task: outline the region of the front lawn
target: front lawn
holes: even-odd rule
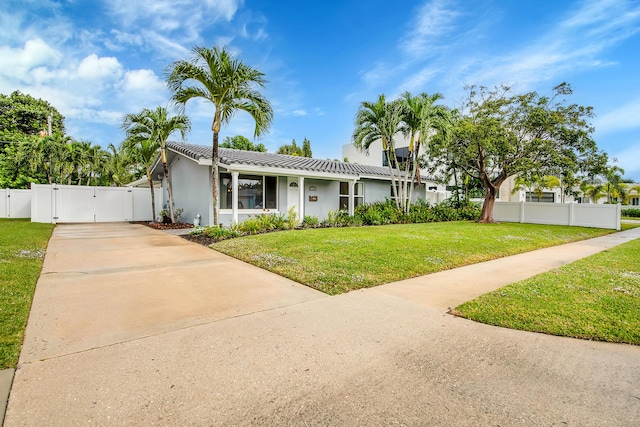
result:
[[[40,274],[45,250],[53,229],[53,224],[32,223],[27,219],[0,219],[0,369],[15,367],[19,356],[36,283]]]
[[[594,340],[640,345],[640,238],[557,269],[505,287],[463,304],[456,308],[457,315],[480,322],[515,329]]]
[[[480,224],[473,222],[442,222],[436,223],[300,230],[295,230],[251,236],[228,240],[211,245],[214,249],[332,295],[400,280],[537,249],[608,234],[610,230],[544,225],[510,223],[494,224]]]

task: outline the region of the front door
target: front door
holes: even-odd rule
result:
[[[287,182],[288,186],[287,199],[287,208],[288,212],[291,208],[295,208],[294,209],[297,214],[299,211],[298,205],[299,203],[299,186],[297,177],[288,177]]]

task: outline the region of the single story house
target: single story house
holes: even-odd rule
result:
[[[287,213],[292,207],[301,219],[305,216],[315,216],[321,220],[327,218],[329,211],[344,209],[352,213],[359,204],[380,201],[393,197],[388,167],[374,166],[312,158],[220,148],[219,153],[219,209],[219,222],[225,225],[242,222],[247,217],[265,213]],[[197,214],[201,214],[201,225],[213,224],[212,192],[211,187],[212,147],[208,146],[168,142],[167,151],[175,208],[183,208],[182,220],[190,223]],[[431,203],[440,203],[446,196],[443,186],[439,185],[431,178],[422,176],[422,184],[414,187],[414,200],[423,199]],[[168,196],[162,165],[158,159],[153,167],[153,177],[162,180],[162,201],[157,202],[157,210],[168,207]]]

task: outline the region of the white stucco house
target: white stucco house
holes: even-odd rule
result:
[[[306,215],[326,219],[329,211],[347,209],[351,215],[358,204],[380,201],[393,197],[388,167],[266,153],[220,148],[219,171],[220,175],[219,218],[221,224],[228,225],[241,222],[249,216],[266,213],[286,213],[292,207],[301,219]],[[202,215],[201,225],[213,224],[213,214],[211,185],[212,147],[208,146],[167,142],[167,154],[174,198],[174,208],[183,208],[182,221],[189,222],[198,214]],[[444,198],[434,190],[439,187],[431,177],[421,176],[422,184],[414,188],[414,199],[423,199],[431,203],[438,203]],[[169,205],[162,165],[158,160],[153,168],[153,177],[162,181],[162,201],[157,205],[164,207]]]

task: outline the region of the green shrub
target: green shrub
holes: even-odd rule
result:
[[[632,217],[636,218],[640,218],[640,209],[634,208],[630,208],[628,209],[622,209],[621,212],[622,216]]]
[[[320,224],[318,217],[314,216],[304,216],[302,223],[300,224],[300,228],[315,228],[319,226]]]
[[[239,237],[243,234],[237,230],[235,230],[221,226],[208,226],[204,227],[201,234],[203,234],[208,237],[218,240],[223,240],[235,237]]]

